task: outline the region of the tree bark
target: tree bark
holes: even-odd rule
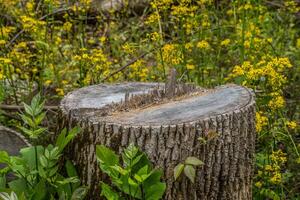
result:
[[[167,187],[164,199],[172,200],[177,199],[226,199],[230,200],[241,199],[252,199],[252,182],[255,141],[255,103],[252,91],[244,87],[233,85],[226,85],[211,90],[207,90],[189,85],[177,85],[174,97],[167,98],[163,84],[145,83],[126,83],[113,85],[97,85],[83,88],[68,94],[61,103],[62,115],[61,125],[65,125],[70,128],[78,124],[82,127],[83,131],[70,145],[68,149],[69,158],[76,164],[82,181],[90,186],[90,199],[100,199],[99,180],[105,180],[105,176],[100,172],[95,153],[96,145],[103,144],[115,150],[120,152],[131,143],[138,145],[140,149],[146,153],[154,165],[162,169]],[[193,185],[184,175],[176,182],[173,177],[173,170],[178,163],[183,162],[189,156],[194,156],[203,161],[204,165],[197,168],[196,173],[196,180]]]

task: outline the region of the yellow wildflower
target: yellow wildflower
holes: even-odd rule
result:
[[[287,126],[291,129],[295,129],[297,127],[297,123],[294,121],[289,121],[288,123],[287,121]]]
[[[201,49],[209,49],[210,47],[209,43],[205,40],[202,40],[197,43],[197,47]]]
[[[263,187],[262,186],[262,183],[259,181],[255,183],[255,186],[259,188]]]
[[[230,42],[230,39],[226,38],[228,39],[226,39],[222,41],[221,42],[221,46],[228,46]]]
[[[263,116],[262,112],[256,112],[256,130],[257,132],[261,132],[264,126],[266,126],[268,124],[268,120],[267,117]]]
[[[186,64],[186,68],[189,70],[191,70],[195,69],[195,65],[191,64]]]

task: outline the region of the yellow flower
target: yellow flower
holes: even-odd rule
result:
[[[52,82],[52,80],[46,80],[45,83],[45,85],[49,86]]]
[[[299,48],[300,48],[300,38],[298,38],[296,43],[296,47]]]
[[[37,73],[38,71],[38,70],[35,66],[32,70],[33,73]]]
[[[224,39],[226,40],[221,41],[221,46],[225,46],[229,45],[230,41],[230,39]]]
[[[202,40],[197,43],[197,47],[201,49],[209,49],[210,46],[208,42],[204,40]]]
[[[251,44],[249,40],[245,40],[247,41],[244,41],[244,46],[247,50],[248,49],[250,48],[250,44]]]
[[[272,94],[270,95],[274,97],[269,101],[268,105],[270,108],[270,109],[274,110],[279,109],[284,107],[285,103],[285,101],[283,97],[279,95],[273,96]]]
[[[273,169],[271,165],[265,165],[265,170],[268,171],[273,171]]]
[[[255,183],[255,186],[259,188],[263,187],[262,186],[262,183],[259,181]]]
[[[0,45],[5,45],[6,43],[6,41],[4,40],[0,40]]]
[[[99,39],[100,42],[103,43],[106,41],[106,37],[105,36],[101,36]]]
[[[65,32],[70,32],[70,31],[72,27],[72,23],[71,23],[67,21],[67,23],[66,21],[63,25],[63,30],[67,31]]]
[[[56,88],[56,91],[59,96],[64,96],[64,90],[61,88]]]
[[[191,70],[195,69],[195,65],[191,64],[186,64],[186,68],[189,70]]]
[[[261,132],[264,126],[266,126],[268,124],[268,120],[267,117],[263,116],[262,112],[256,112],[256,130],[257,132]]]
[[[295,129],[297,127],[297,123],[294,121],[289,121],[288,123],[287,121],[287,126],[291,129]]]
[[[280,184],[282,181],[282,174],[281,176],[280,172],[276,172],[273,177],[270,178],[270,182],[274,184]]]

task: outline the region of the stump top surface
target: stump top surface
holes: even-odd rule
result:
[[[113,123],[127,125],[134,125],[138,126],[149,125],[155,126],[160,125],[170,125],[194,122],[200,119],[235,111],[244,107],[251,103],[253,99],[251,91],[241,86],[233,85],[225,85],[227,86],[222,86],[208,92],[183,99],[173,101],[163,104],[156,105],[146,108],[138,109],[128,112],[117,113],[114,115],[105,117],[104,120],[109,123]]]
[[[154,83],[145,83],[131,82],[133,83],[102,84],[85,87],[74,91],[68,94],[63,100],[61,104],[62,109],[67,112],[73,109],[98,109],[104,107],[104,106],[113,102],[119,102],[124,99],[125,92],[132,94],[140,94],[145,93],[152,89],[163,86],[162,84]]]
[[[121,111],[113,113],[107,116],[102,116],[97,112],[93,112],[93,108],[96,110],[112,102],[120,102],[124,98],[125,92],[129,92],[131,94],[139,94],[145,93],[153,88],[157,88],[158,84],[156,83],[123,83],[125,84],[103,85],[96,85],[80,89],[67,95],[63,101],[62,108],[66,110],[70,110],[75,109],[79,110],[90,109],[88,115],[83,111],[79,113],[80,117],[84,118],[88,116],[89,120],[95,123],[100,122],[105,122],[111,124],[138,126],[150,126],[171,125],[196,122],[201,119],[231,112],[242,108],[254,102],[251,90],[241,86],[231,84],[218,87],[203,93],[198,93],[158,104],[149,105],[141,108],[133,109],[126,111]],[[158,85],[162,87],[163,83]]]

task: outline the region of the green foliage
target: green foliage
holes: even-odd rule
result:
[[[46,128],[40,127],[40,125],[45,117],[46,113],[42,111],[44,106],[45,101],[43,101],[39,93],[35,96],[34,96],[32,100],[30,106],[25,103],[23,103],[25,111],[26,112],[19,115],[22,119],[25,125],[20,127],[19,127],[22,131],[24,133],[29,137],[32,139],[37,139],[40,135],[46,131]]]
[[[98,145],[96,151],[97,158],[100,164],[100,169],[110,177],[112,182],[112,186],[101,182],[101,196],[103,196],[107,199],[112,200],[124,199],[124,198],[148,200],[156,200],[161,199],[163,195],[166,188],[166,184],[161,182],[160,179],[162,175],[161,171],[156,169],[152,169],[152,166],[145,154],[132,144],[130,144],[124,151],[121,156],[123,165],[120,164],[119,156],[115,154],[112,150],[102,145]]]
[[[196,172],[195,167],[198,166],[203,165],[203,162],[197,158],[195,157],[187,157],[184,163],[179,163],[174,169],[174,177],[175,181],[179,178],[182,173],[183,172],[189,179],[193,184],[195,182]]]
[[[81,131],[77,127],[67,132],[65,128],[59,136],[55,146],[50,143],[47,147],[39,146],[32,146],[21,149],[19,156],[10,156],[4,151],[0,151],[0,162],[6,165],[5,169],[1,169],[2,175],[0,191],[11,191],[10,195],[7,193],[2,193],[2,198],[16,199],[16,195],[20,199],[45,200],[58,198],[61,199],[84,199],[87,192],[87,187],[81,186],[75,169],[71,162],[67,161],[65,165],[68,177],[64,177],[60,172],[60,167],[59,163],[64,147]],[[4,175],[9,172],[10,172],[17,178],[7,183],[6,185]]]

